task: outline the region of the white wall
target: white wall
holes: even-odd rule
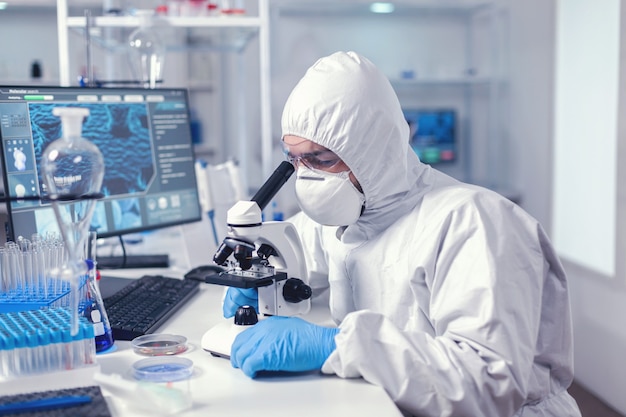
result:
[[[57,84],[59,75],[56,23],[56,16],[53,10],[46,8],[35,8],[33,9],[20,9],[16,11],[9,9],[0,12],[0,39],[2,39],[2,47],[0,51],[0,83],[19,83],[30,82],[30,65],[34,60],[38,60],[42,63],[43,75],[43,82]]]
[[[626,118],[616,119],[626,108],[626,84],[618,75],[626,69],[626,45],[620,43],[626,33],[626,12],[618,0],[598,2],[587,0],[557,1],[557,66],[555,87],[555,192],[553,196],[553,235],[569,276],[575,340],[575,374],[578,381],[621,413],[626,413],[626,398],[623,391],[626,381],[626,362],[623,358],[626,345],[626,329],[622,319],[626,314],[626,277],[623,259],[625,225],[624,170],[619,168],[626,160],[624,127]]]
[[[547,231],[551,231],[552,153],[554,56],[555,50],[555,29],[554,25],[555,13],[555,1],[535,0],[509,1],[510,29],[510,118],[511,168],[514,172],[512,176],[515,180],[513,186],[522,191],[521,205],[542,224]]]
[[[572,288],[572,307],[575,330],[576,364],[576,371],[579,381],[620,412],[626,415],[626,399],[623,388],[626,384],[626,361],[624,361],[624,351],[626,347],[626,328],[622,317],[626,317],[626,272],[623,254],[625,249],[626,219],[626,200],[624,196],[625,177],[624,166],[626,159],[626,142],[625,121],[617,119],[617,152],[615,152],[615,141],[604,148],[608,155],[612,152],[617,164],[617,177],[608,179],[598,174],[607,174],[604,170],[593,171],[589,174],[596,184],[606,181],[616,183],[616,196],[599,203],[606,205],[612,204],[615,211],[616,239],[610,250],[614,252],[615,260],[615,273],[608,275],[595,268],[584,268],[589,262],[566,261]],[[626,108],[626,80],[620,76],[618,88],[617,115],[623,115]],[[626,8],[622,7],[619,16],[621,20],[620,33],[616,34],[621,41],[626,37]],[[622,42],[619,53],[619,71],[622,75],[626,66],[626,45]],[[591,243],[598,237],[594,234],[581,234],[579,240]],[[604,210],[598,210],[600,215]],[[604,237],[609,241],[609,236]]]
[[[563,171],[559,181],[566,181],[560,186],[571,187],[571,193],[582,198],[575,203],[583,206],[582,211],[587,213],[585,222],[592,225],[594,217],[611,215],[611,211],[617,209],[617,246],[615,246],[612,232],[590,235],[583,233],[587,228],[569,224],[575,232],[570,239],[589,248],[595,241],[617,254],[616,274],[611,276],[588,267],[574,256],[572,260],[562,257],[569,279],[574,330],[575,379],[621,413],[626,414],[626,398],[622,392],[626,382],[626,363],[623,359],[626,346],[626,329],[621,318],[626,316],[626,272],[620,255],[626,248],[626,215],[626,198],[624,190],[624,169],[618,173],[617,191],[619,199],[601,203],[599,212],[593,210],[599,205],[589,205],[589,196],[605,179],[598,173],[608,173],[601,161],[592,163],[583,157],[570,174]],[[558,156],[554,148],[555,121],[554,108],[557,21],[557,1],[527,0],[523,2],[511,1],[511,136],[519,156],[520,187],[524,192],[523,207],[541,221],[552,236],[555,225],[560,224],[572,206],[565,204],[553,212],[553,158],[561,156],[572,157],[567,146],[560,147]],[[619,161],[626,161],[626,119],[622,118],[618,124],[618,137],[620,146]],[[576,92],[593,87],[601,75],[580,78],[578,82],[586,85],[573,87]],[[619,88],[621,95],[619,110],[626,108],[626,83],[622,79]],[[589,142],[575,133],[566,139],[575,147]],[[578,94],[573,99],[577,105],[590,105],[586,95]],[[626,45],[621,45],[621,69],[626,68]],[[600,103],[592,112],[606,108],[610,111],[617,111],[608,103]],[[583,1],[581,5],[597,9],[599,2]],[[579,119],[561,119],[572,126],[578,126]],[[622,23],[621,39],[626,39],[626,24]],[[620,20],[626,23],[626,12],[622,7]],[[602,122],[606,120],[601,114],[591,124]],[[586,178],[584,187],[577,179],[580,174]],[[606,156],[610,165],[613,152],[609,150]],[[606,7],[615,6],[614,2],[601,2]],[[581,50],[579,57],[583,59],[590,57]],[[600,69],[610,62],[596,62]],[[574,29],[582,33],[587,29],[579,27]],[[607,18],[614,23],[615,14]],[[608,183],[615,182],[615,178],[608,178]],[[616,114],[625,114],[623,109]]]
[[[554,241],[561,255],[608,276],[615,275],[615,223],[617,99],[619,44],[619,0],[605,0],[599,4],[585,0],[558,1],[557,14],[557,45],[554,152]]]

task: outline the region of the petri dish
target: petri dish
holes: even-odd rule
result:
[[[135,353],[145,356],[156,356],[175,355],[186,351],[188,347],[186,337],[178,335],[166,334],[149,334],[147,335],[139,336],[131,341],[131,344]]]
[[[173,382],[188,379],[192,375],[193,369],[193,362],[187,358],[169,357],[156,357],[143,359],[138,361],[133,364],[133,373],[135,378],[142,381],[153,382]]]

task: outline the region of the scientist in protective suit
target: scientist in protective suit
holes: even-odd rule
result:
[[[518,206],[492,191],[460,182],[422,163],[408,145],[409,129],[397,97],[388,80],[368,59],[353,52],[339,52],[317,61],[297,84],[287,100],[282,117],[283,141],[288,158],[296,168],[296,196],[302,211],[292,219],[302,238],[313,291],[329,286],[330,311],[339,328],[320,327],[297,317],[270,317],[238,335],[231,348],[231,363],[253,378],[261,371],[299,371],[316,370],[346,378],[360,377],[383,388],[406,415],[442,417],[447,416],[547,416],[558,417],[581,416],[575,400],[566,391],[573,379],[572,331],[566,274],[541,225]],[[239,305],[255,303],[254,290],[228,289],[223,306],[225,316],[231,317]]]

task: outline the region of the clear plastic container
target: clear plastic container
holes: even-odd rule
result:
[[[181,3],[181,13],[180,11],[181,16],[198,17],[207,15],[207,6],[208,0],[186,0]]]
[[[221,14],[225,16],[240,16],[245,15],[246,12],[244,2],[243,0],[221,0]]]
[[[165,412],[169,415],[174,415],[178,412],[192,407],[193,403],[190,388],[190,382],[189,380],[193,373],[193,362],[186,358],[163,356],[139,360],[133,364],[132,369],[134,378],[139,381],[139,385],[146,393],[150,393],[155,397],[158,408],[161,412]]]
[[[206,15],[209,16],[218,16],[220,13],[219,6],[217,3],[213,2],[208,2],[206,6]]]

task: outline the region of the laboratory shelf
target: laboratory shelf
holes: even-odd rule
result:
[[[250,26],[194,26],[190,27],[182,26],[172,26],[159,23],[159,28],[165,30],[180,30],[184,28],[190,30],[185,43],[171,42],[166,45],[166,51],[171,52],[230,52],[239,53],[245,50],[251,41],[258,37],[258,28]],[[111,52],[123,54],[127,53],[127,41],[113,40],[101,31],[106,28],[119,28],[130,31],[136,27],[134,25],[94,26],[90,27],[90,39],[94,44]],[[84,36],[85,26],[67,26],[72,32]]]
[[[204,17],[158,16],[153,18],[153,25],[165,25],[180,28],[201,28],[206,27],[239,28],[259,28],[261,24],[261,18],[254,16],[248,16],[236,17],[226,16]],[[91,18],[93,27],[126,27],[130,28],[139,26],[139,18],[135,16],[97,16]],[[66,25],[69,27],[78,27],[82,28],[86,27],[87,17],[74,16],[67,18]]]
[[[243,15],[193,16],[176,16],[156,15],[152,17],[152,24],[167,33],[167,51],[179,54],[177,58],[181,67],[185,67],[193,54],[199,56],[205,52],[231,55],[236,66],[235,71],[221,73],[219,83],[202,80],[187,79],[184,86],[195,92],[220,95],[224,110],[228,115],[225,120],[249,120],[250,116],[246,112],[243,103],[247,101],[247,91],[237,86],[245,85],[247,75],[245,71],[251,60],[257,60],[259,71],[259,128],[253,137],[238,124],[222,130],[222,143],[236,142],[234,146],[243,161],[248,160],[248,148],[261,148],[261,161],[263,176],[269,176],[273,170],[272,155],[270,72],[269,0],[260,0]],[[120,67],[120,63],[125,59],[125,35],[140,26],[140,17],[131,15],[114,15],[84,16],[70,15],[69,3],[79,0],[56,0],[59,52],[59,76],[61,85],[70,85],[72,81],[69,32],[83,34],[88,45],[95,44],[105,49],[105,67],[110,72]],[[87,69],[92,71],[91,48],[87,48]],[[254,45],[258,47],[258,54],[245,54],[246,49]],[[260,141],[259,146],[251,145],[252,140]],[[242,172],[242,176],[247,179],[247,172]],[[236,79],[235,83],[229,82],[231,78]],[[71,52],[76,56],[74,47]],[[180,81],[174,80],[177,86]]]
[[[358,18],[364,16],[371,16],[372,1],[366,0],[355,0],[338,2],[334,0],[323,0],[309,1],[305,0],[296,2],[292,0],[272,0],[272,6],[279,11],[280,16],[290,17],[341,16]],[[465,15],[475,13],[493,6],[494,0],[471,0],[442,2],[441,0],[414,0],[394,2],[393,14],[405,16],[419,14],[450,14]]]
[[[454,78],[424,78],[402,79],[391,79],[390,81],[394,87],[410,87],[433,86],[459,86],[482,85],[487,85],[499,81],[495,78],[481,77],[462,77]]]
[[[189,29],[187,30],[203,29],[205,35],[201,38],[189,37],[188,42],[183,45],[179,44],[173,44],[167,45],[167,50],[177,52],[242,52],[252,40],[258,36],[261,20],[259,16],[203,16],[199,17],[155,16],[152,20],[152,25],[166,30],[170,29],[174,30]],[[91,41],[110,51],[124,52],[126,44],[121,45],[102,33],[102,29],[109,28],[133,29],[140,26],[140,18],[136,16],[96,16],[89,18]],[[66,27],[79,34],[83,34],[87,26],[87,17],[74,16],[66,18]]]

